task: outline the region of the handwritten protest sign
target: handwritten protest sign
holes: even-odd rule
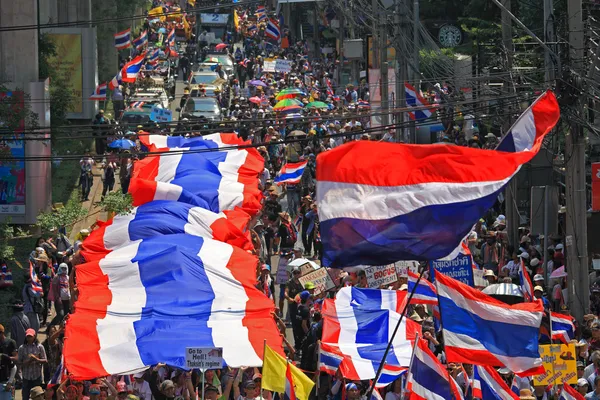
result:
[[[379,266],[371,266],[364,269],[367,279],[368,284],[370,288],[378,288],[383,285],[387,285],[396,282],[398,279],[396,271],[396,268],[394,264]]]
[[[335,284],[329,274],[326,268],[322,267],[300,277],[299,280],[303,287],[304,287],[307,282],[312,282],[315,286],[314,295],[318,295],[322,293],[331,289],[335,288]]]
[[[399,278],[402,277],[407,278],[408,276],[408,272],[409,270],[414,273],[418,273],[419,267],[419,262],[417,261],[396,261],[395,264],[397,275]]]
[[[536,385],[573,384],[577,383],[577,371],[575,347],[574,344],[564,345],[566,344],[556,344],[552,345],[540,345],[539,350],[545,370],[544,374],[538,375],[533,377],[533,384]]]

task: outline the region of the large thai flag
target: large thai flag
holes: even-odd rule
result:
[[[322,343],[336,349],[337,353],[342,355],[348,360],[342,363],[346,373],[361,380],[374,378],[385,350],[400,317],[399,313],[392,311],[391,305],[394,301],[393,296],[386,298],[376,297],[385,291],[373,290],[364,295],[356,296],[357,292],[366,290],[348,287],[341,290],[335,300],[329,299],[324,301],[322,311],[324,323],[323,328]],[[403,319],[396,335],[392,343],[392,347],[385,361],[386,365],[392,367],[405,367],[409,365],[412,349],[411,340],[415,341],[415,336],[420,330],[420,325],[409,319]],[[364,299],[370,295],[374,296],[370,299]],[[362,300],[354,301],[362,297]]]
[[[393,290],[369,289],[353,287],[343,287],[336,295],[336,300],[343,304],[349,304],[353,307],[358,307],[364,310],[372,310],[376,311],[383,310],[391,310],[401,314],[404,309],[407,296],[407,291]]]
[[[129,190],[133,198],[133,205],[137,206],[156,200],[174,200],[202,207],[208,204],[208,209],[216,213],[239,207],[253,216],[261,209],[262,194],[258,188],[258,177],[264,168],[264,160],[257,152],[244,150],[228,151],[212,151],[212,149],[171,149],[170,152],[146,158],[135,163]]]
[[[81,252],[86,261],[91,261],[100,259],[119,247],[140,240],[151,238],[155,236],[185,233],[221,241],[245,250],[252,250],[253,246],[246,228],[250,219],[248,214],[239,209],[224,212],[217,214],[204,208],[173,201],[154,201],[132,209],[132,213],[117,216],[101,225],[99,229],[94,230],[83,243]]]
[[[522,376],[535,375],[544,371],[538,348],[538,335],[544,311],[540,300],[510,306],[460,282],[442,274],[437,274],[436,281],[441,316],[443,323],[442,329],[444,337],[447,361],[492,366],[505,366]]]
[[[283,165],[274,180],[277,185],[288,184],[298,184],[301,179],[305,169],[309,161],[302,161],[295,163],[287,163]]]
[[[446,369],[432,352],[428,348],[427,341],[420,340],[415,345],[415,349],[408,377],[408,382],[407,387],[411,392],[410,400],[459,400],[463,398],[462,392],[457,384],[449,375]]]
[[[279,40],[280,38],[280,33],[279,24],[276,19],[270,18],[265,30],[265,35],[270,38],[274,40]]]
[[[534,287],[531,280],[529,274],[525,268],[522,258],[519,265],[519,272],[518,270],[520,281],[521,289],[523,293],[525,300],[530,302],[535,300],[534,293]]]
[[[575,336],[575,327],[571,316],[557,313],[550,312],[551,321],[551,325],[552,339],[560,341],[567,345]]]
[[[122,80],[122,75],[120,70],[115,77],[109,82],[108,86],[110,90],[114,90],[120,85],[123,83]]]
[[[519,396],[514,393],[503,380],[493,367],[476,365],[474,366],[473,387],[473,397],[483,400],[519,400]]]
[[[531,160],[537,153],[546,134],[555,126],[560,114],[558,104],[553,92],[546,92],[519,118],[512,131],[512,136],[521,138],[518,152],[509,153],[458,146],[434,145],[412,145],[365,141],[355,141],[320,154],[317,160],[317,199],[324,252],[323,262],[325,266],[337,268],[358,265],[385,265],[400,260],[435,260],[445,257],[457,247],[475,223],[495,202],[498,195],[523,164]],[[529,144],[523,147],[526,140]]]
[[[121,78],[123,82],[131,83],[135,82],[145,60],[146,53],[142,53],[144,54],[139,55],[129,62],[125,64],[121,71]]]
[[[166,149],[185,148],[233,148],[236,146],[249,145],[251,141],[245,141],[235,133],[216,133],[206,135],[193,137],[175,136],[170,136],[154,134],[144,134],[140,135],[140,141],[150,152],[165,151]],[[257,151],[251,148],[244,149],[244,150],[256,155]]]
[[[144,46],[148,44],[148,39],[147,30],[144,30],[140,35],[139,37],[134,40],[133,44],[138,50]]]
[[[107,83],[103,83],[99,85],[98,85],[95,90],[89,98],[91,100],[106,100],[107,92]]]
[[[407,82],[405,82],[405,92],[406,102],[407,106],[415,109],[413,111],[409,111],[409,117],[413,120],[421,120],[426,119],[431,117],[434,110],[430,105],[421,95],[414,87]]]
[[[185,234],[176,234],[138,240],[115,250],[102,259],[76,266],[79,295],[74,313],[70,317],[66,328],[64,352],[67,370],[77,379],[83,380],[138,370],[160,362],[179,368],[185,368],[187,347],[223,348],[223,360],[230,368],[245,365],[261,366],[264,342],[282,355],[281,338],[271,314],[274,310],[274,303],[255,287],[257,258],[242,250],[221,242]]]
[[[583,400],[586,398],[578,392],[568,384],[564,384],[560,395],[559,400]]]
[[[114,34],[115,43],[115,47],[119,50],[122,50],[127,48],[131,46],[131,29],[127,29],[118,33]]]
[[[438,304],[437,293],[435,287],[432,283],[428,281],[424,278],[419,279],[419,275],[415,274],[408,270],[408,293],[412,293],[415,286],[416,286],[413,296],[410,303],[415,303],[436,305]]]

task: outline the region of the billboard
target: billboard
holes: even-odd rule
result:
[[[592,163],[591,166],[592,188],[592,211],[600,211],[600,163]]]
[[[0,214],[25,214],[26,210],[25,203],[26,184],[25,163],[24,159],[18,160],[1,160],[4,158],[23,158],[25,155],[25,141],[23,140],[25,122],[23,113],[24,107],[24,93],[21,91],[6,91],[0,93],[0,108],[4,111],[3,114],[14,116],[13,120],[5,121],[0,121],[0,130],[8,129],[8,134],[0,136]]]
[[[69,112],[79,114],[83,113],[83,68],[82,45],[82,35],[74,33],[48,33],[48,37],[52,40],[56,47],[56,55],[49,60],[50,66],[67,78],[68,86],[73,92],[74,101]]]

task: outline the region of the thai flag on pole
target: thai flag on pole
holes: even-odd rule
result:
[[[166,41],[167,45],[170,47],[175,47],[175,29],[173,28],[169,33],[167,36]]]
[[[255,14],[258,20],[258,22],[261,22],[267,19],[266,11],[264,6],[258,6]]]
[[[158,62],[160,51],[160,49],[155,49],[148,58],[148,62],[152,64]]]
[[[583,400],[586,398],[578,392],[568,384],[564,384],[560,395],[559,400]]]
[[[493,367],[486,366],[474,365],[473,390],[473,397],[483,400],[519,400],[519,396],[514,393],[507,385]]]
[[[373,364],[370,360],[355,361],[349,356],[344,356],[338,348],[321,342],[319,361],[319,370],[327,373],[333,375],[339,370],[346,379],[355,380],[360,380],[360,376],[357,371],[360,371],[373,365],[378,367],[374,369],[377,370],[379,365],[378,363]],[[407,368],[403,367],[396,367],[385,364],[379,379],[376,384],[376,387],[384,387],[392,383],[407,372]]]
[[[223,348],[223,361],[230,367],[262,364],[264,341],[282,355],[281,338],[271,314],[274,309],[274,303],[255,287],[257,258],[240,249],[225,243],[186,234],[174,234],[139,240],[117,248],[100,260],[77,265],[77,281],[80,292],[75,313],[71,315],[66,327],[64,354],[67,369],[76,379],[85,380],[100,376],[115,375],[137,370],[162,362],[177,368],[186,368],[186,347]],[[177,340],[173,340],[173,333],[177,333]]]
[[[115,34],[114,33],[115,42],[115,46],[118,50],[122,50],[130,47],[131,45],[131,29],[127,29],[123,31]]]
[[[410,400],[458,400],[463,398],[462,392],[459,387],[453,379],[451,379],[446,369],[432,352],[428,348],[427,341],[420,340],[415,345],[415,349],[408,377],[408,382],[407,387],[411,392]]]
[[[536,375],[544,371],[538,348],[538,335],[544,311],[541,300],[510,306],[460,282],[442,274],[436,274],[436,280],[447,361],[452,362],[467,363],[492,366],[505,366],[522,376]]]
[[[64,366],[64,355],[61,355],[61,360],[54,374],[51,379],[50,384],[51,385],[60,385],[64,380],[68,378],[67,370]]]
[[[552,312],[550,312],[551,321],[552,327],[551,326],[552,338],[554,340],[559,340],[565,344],[568,344],[575,336],[575,327],[571,316]]]
[[[29,271],[31,279],[31,287],[33,291],[39,293],[43,293],[43,290],[42,285],[36,273],[32,263],[30,261],[29,263]]]
[[[93,94],[88,98],[91,100],[106,100],[107,92],[107,84],[105,83],[101,83],[103,84],[98,85],[95,90]]]
[[[250,144],[250,141],[245,141],[235,133],[216,133],[200,136],[187,138],[183,136],[170,136],[154,134],[140,136],[140,141],[150,152],[164,151],[169,149],[182,148],[229,148],[233,149],[237,146]],[[249,148],[242,151],[250,151],[254,156],[258,154]]]
[[[122,78],[121,71],[119,71],[115,77],[109,82],[108,86],[110,90],[115,90],[118,86],[122,84]]]
[[[279,25],[276,19],[270,18],[266,28],[265,31],[265,35],[270,38],[274,40],[279,40],[280,38],[280,34]]]
[[[413,120],[421,120],[426,119],[431,117],[434,110],[432,109],[430,105],[421,95],[414,87],[407,82],[405,82],[405,90],[406,102],[407,106],[416,109],[409,112],[409,117]]]
[[[374,378],[387,345],[400,316],[397,312],[393,311],[399,302],[396,293],[389,294],[381,290],[371,290],[346,287],[339,292],[335,300],[326,299],[323,304],[323,328],[322,343],[336,349],[337,354],[343,355],[345,359],[343,363],[345,376],[351,376],[361,380]],[[392,347],[385,362],[387,367],[405,367],[409,365],[412,349],[411,340],[415,341],[415,337],[421,326],[409,319],[403,319],[399,329],[392,343]]]
[[[409,270],[408,273],[408,288],[407,292],[411,294],[416,284],[417,287],[410,302],[415,303],[436,305],[438,304],[437,293],[434,285],[430,282],[423,278],[419,281],[419,275],[415,274]],[[419,282],[417,286],[417,282]]]
[[[526,301],[530,302],[535,300],[534,293],[534,287],[530,278],[529,274],[525,268],[523,260],[521,259],[518,272],[519,274],[521,289],[523,293],[524,297]]]
[[[121,71],[121,81],[129,83],[133,83],[135,82],[145,60],[145,53],[140,55],[139,55],[129,62],[125,64]]]
[[[208,209],[216,213],[240,207],[251,215],[255,215],[261,208],[262,193],[258,188],[258,178],[264,167],[264,160],[255,149],[248,149],[228,151],[214,151],[205,148],[173,149],[168,153],[138,161],[135,164],[129,191],[133,198],[133,205],[137,206],[156,200],[173,200],[202,207],[208,204]]]
[[[86,261],[91,261],[101,259],[109,253],[122,245],[160,235],[181,234],[185,233],[189,235],[199,236],[224,242],[244,250],[252,250],[253,246],[248,233],[245,229],[249,222],[250,216],[240,209],[230,210],[217,214],[204,208],[178,202],[161,200],[148,203],[133,209],[130,214],[117,216],[101,225],[99,229],[94,230],[84,242],[81,252]]]
[[[359,265],[386,265],[399,260],[434,260],[443,258],[452,252],[469,232],[474,224],[496,201],[498,195],[523,164],[531,160],[537,153],[546,134],[554,127],[561,114],[554,93],[547,91],[518,119],[512,131],[513,136],[521,138],[518,152],[509,153],[456,146],[432,145],[412,145],[365,141],[354,141],[320,154],[317,160],[317,199],[324,253],[323,265],[338,268]]]
[[[326,78],[327,94],[328,96],[332,96],[333,97],[335,93],[334,92],[332,87],[331,80],[328,78]]]
[[[247,29],[248,32],[252,32],[256,30],[257,30],[257,26],[256,24],[252,24],[248,26]]]
[[[520,388],[517,380],[517,376],[515,375],[513,378],[511,385],[511,390],[515,395],[519,396],[520,394]]]
[[[137,39],[135,39],[133,43],[137,50],[141,49],[144,46],[148,44],[148,39],[147,30],[144,30]]]
[[[281,169],[273,181],[278,185],[287,184],[298,184],[301,179],[308,161],[302,161],[295,163],[287,163],[282,166]]]

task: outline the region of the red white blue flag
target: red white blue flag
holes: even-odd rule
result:
[[[107,96],[107,83],[103,83],[99,85],[98,85],[95,90],[89,98],[91,100],[106,100]]]
[[[144,46],[148,44],[148,39],[147,30],[144,30],[137,39],[135,39],[133,44],[138,50],[142,48]]]
[[[169,33],[167,37],[166,42],[169,47],[175,47],[175,29],[173,28]]]
[[[573,323],[573,318],[569,315],[562,314],[558,313],[550,312],[551,321],[552,327],[551,325],[552,339],[554,340],[558,340],[564,343],[564,344],[568,344],[575,336],[575,327]]]
[[[483,400],[519,400],[519,396],[512,391],[494,368],[488,366],[474,365],[473,380],[473,397]]]
[[[405,85],[405,90],[406,102],[407,106],[414,110],[409,112],[409,117],[413,120],[419,120],[426,119],[432,116],[434,109],[430,105],[413,86],[406,82]]]
[[[560,115],[560,110],[554,94],[550,90],[538,98],[530,108],[524,112],[515,124],[506,140],[507,147],[517,150],[513,152],[485,150],[459,146],[431,145],[413,145],[366,141],[354,141],[320,154],[317,159],[317,199],[324,253],[323,264],[328,267],[340,268],[358,265],[387,265],[400,260],[413,260],[422,261],[443,259],[456,249],[475,223],[496,201],[498,195],[522,166],[536,155],[546,134],[556,125]]]
[[[266,28],[265,31],[265,35],[270,38],[276,41],[280,39],[280,32],[279,25],[278,21],[272,18],[270,18]]]
[[[31,280],[31,287],[33,291],[39,293],[43,293],[43,290],[42,285],[35,271],[35,269],[32,263],[30,261],[29,266],[29,272]]]
[[[298,184],[301,179],[305,169],[309,161],[302,161],[295,163],[287,163],[282,166],[281,169],[273,181],[278,185],[287,184]]]
[[[528,272],[525,268],[522,258],[520,261],[518,273],[519,273],[520,283],[523,294],[526,301],[530,302],[535,300],[534,293],[534,287]]]
[[[115,34],[114,35],[115,42],[115,46],[118,50],[122,50],[130,47],[131,45],[131,29],[127,29],[123,31]]]
[[[118,86],[122,84],[122,75],[120,70],[115,77],[109,82],[108,86],[110,90],[114,90],[119,87]]]
[[[135,82],[145,60],[146,53],[139,55],[129,62],[125,64],[121,71],[121,78],[123,82],[131,83]]]

